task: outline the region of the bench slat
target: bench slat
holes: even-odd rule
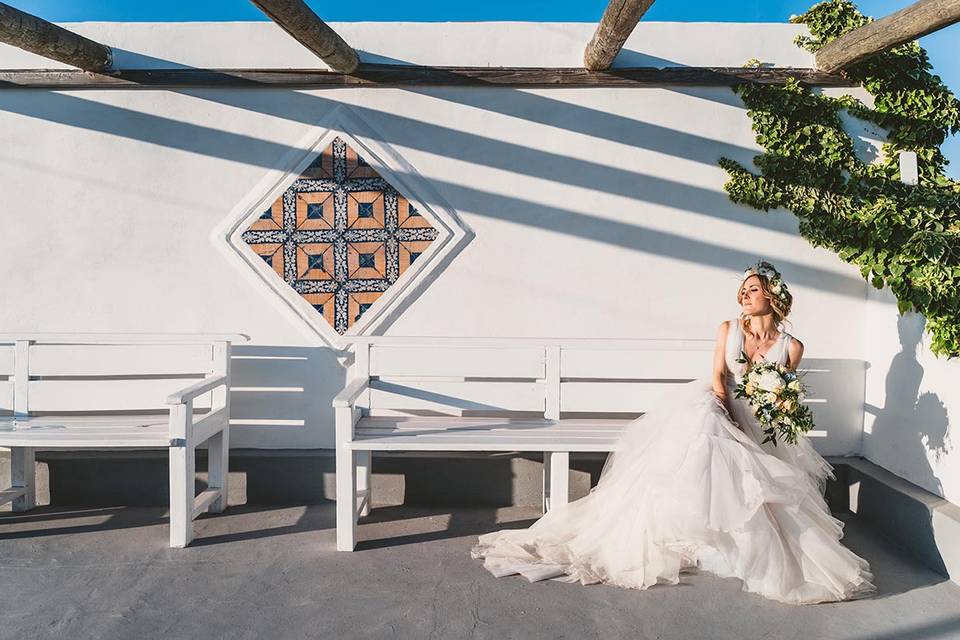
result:
[[[65,425],[81,428],[98,428],[125,427],[158,424],[168,424],[169,418],[169,413],[152,413],[148,414],[122,414],[100,415],[55,415],[20,417],[15,419],[11,417],[0,418],[0,433],[4,432],[4,427],[8,427],[15,420],[18,425],[40,426],[59,425]]]
[[[168,395],[196,382],[199,378],[164,378],[160,379],[125,380],[32,380],[29,384],[29,411],[61,411],[154,410],[167,408],[166,399]],[[210,407],[210,393],[198,397],[194,405],[199,408]]]
[[[504,432],[520,434],[543,429],[549,429],[554,432],[573,433],[595,433],[618,432],[622,430],[623,424],[618,425],[569,425],[530,427],[511,426],[477,427],[466,426],[446,427],[439,427],[425,426],[421,428],[413,427],[392,428],[386,427],[374,427],[360,426],[355,429],[357,433],[363,432],[372,435],[381,434],[385,435],[394,434],[399,435],[413,433],[433,433],[452,432],[456,433],[471,432]]]
[[[11,344],[0,344],[0,376],[12,376],[14,372],[14,346]]]
[[[174,374],[189,375],[210,373],[212,369],[212,348],[211,344],[101,345],[37,344],[30,347],[30,376],[104,376],[121,375],[140,376],[164,374]]]
[[[657,350],[635,351],[628,350],[592,349],[570,347],[562,349],[561,362],[561,378],[634,379],[693,379],[706,374],[712,369],[712,351],[675,351]]]
[[[399,421],[377,417],[360,418],[355,428],[357,432],[365,432],[371,434],[401,434],[413,432],[427,432],[504,431],[512,433],[546,430],[554,432],[620,432],[630,419],[565,419],[559,422],[553,422],[541,419],[518,420],[502,420],[486,418],[450,417],[443,416]]]
[[[0,381],[0,411],[14,411],[14,383],[12,379],[7,381]]]
[[[511,451],[611,451],[624,427],[631,419],[565,419],[557,422],[540,419],[504,419],[496,418],[431,416],[427,417],[365,417],[358,421],[351,447],[360,450]]]
[[[376,376],[432,376],[526,378],[544,378],[544,348],[530,347],[481,347],[459,346],[455,347],[427,346],[372,345],[370,352],[370,374]]]
[[[91,433],[87,434],[74,432],[66,433],[49,433],[39,434],[28,431],[0,434],[0,446],[11,447],[27,447],[47,449],[66,448],[120,448],[143,447],[167,447],[171,443],[167,429],[157,430],[149,429],[142,433]]]
[[[25,446],[42,448],[79,447],[169,446],[168,417],[161,415],[115,415],[111,416],[92,416],[34,417],[17,420],[18,428],[14,430],[7,429],[12,422],[8,419],[0,420],[0,446]]]
[[[603,442],[612,446],[620,432],[615,431],[579,432],[555,432],[548,434],[500,432],[445,433],[439,434],[429,432],[408,434],[370,434],[362,432],[355,434],[354,442],[372,442],[376,441],[391,442],[405,438],[412,442],[453,443],[453,444],[483,438],[483,442],[494,442],[509,450],[520,448],[539,451],[545,450],[541,445],[545,443],[552,444],[563,442],[568,443],[590,443]]]
[[[683,382],[582,382],[561,382],[561,411],[578,412],[646,412],[659,401],[664,393],[677,389]]]
[[[475,410],[486,409],[521,411],[544,411],[544,388],[542,382],[478,381],[399,380],[395,378],[388,380],[371,380],[370,407],[408,410],[471,409]]]
[[[555,434],[542,438],[520,439],[515,437],[483,434],[469,436],[463,435],[447,438],[420,436],[397,436],[355,439],[348,444],[349,448],[359,450],[387,451],[391,450],[406,451],[537,451],[610,451],[616,442],[616,437],[574,438],[562,437]]]

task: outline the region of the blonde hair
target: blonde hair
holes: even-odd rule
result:
[[[749,277],[744,279],[737,291],[737,303],[741,303],[743,288],[748,278],[755,276],[760,280],[760,286],[764,296],[768,298],[771,306],[774,318],[774,322],[778,327],[786,323],[790,323],[787,317],[792,307],[793,298],[789,291],[785,291],[781,294],[782,298],[776,295],[771,291],[769,278],[765,275],[759,274],[751,274]],[[740,318],[741,329],[746,334],[751,333],[749,316],[741,315]]]

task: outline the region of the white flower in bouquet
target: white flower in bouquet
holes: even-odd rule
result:
[[[783,378],[779,372],[772,370],[763,373],[759,378],[758,385],[762,390],[770,392],[776,391],[783,386]]]

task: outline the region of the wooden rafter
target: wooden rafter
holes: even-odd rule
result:
[[[112,65],[112,52],[110,48],[59,26],[0,2],[0,42],[14,46],[38,55],[89,71],[105,71]]]
[[[335,72],[348,74],[355,71],[359,63],[358,55],[337,33],[322,20],[301,0],[250,0],[254,4],[274,22],[321,59]]]
[[[909,6],[884,18],[871,22],[829,42],[816,53],[815,64],[817,69],[830,73],[836,72],[879,52],[918,38],[949,25],[960,21],[960,0],[920,0]]]
[[[584,66],[591,71],[601,71],[609,68],[640,19],[655,0],[609,0],[599,24],[584,53]]]
[[[730,86],[742,83],[783,84],[787,78],[794,78],[807,85],[828,86],[851,86],[851,81],[843,76],[829,74],[806,68],[718,67],[619,68],[604,72],[594,72],[581,68],[425,67],[421,66],[365,64],[352,74],[342,74],[328,71],[285,69],[187,69],[121,70],[105,74],[60,70],[0,70],[0,88],[83,89],[125,89],[179,87],[322,87],[476,86],[545,87],[634,87],[672,85],[708,86]]]

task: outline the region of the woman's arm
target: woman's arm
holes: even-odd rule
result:
[[[790,339],[790,345],[788,355],[787,368],[795,371],[802,357],[804,349],[803,343],[795,338]]]
[[[713,390],[719,399],[726,403],[726,385],[725,387],[726,366],[725,351],[727,336],[729,329],[729,320],[724,320],[720,325],[717,332],[713,361],[712,384]]]
[[[730,329],[729,321],[725,320],[720,324],[717,334],[714,355],[712,382],[713,392],[721,402],[728,416],[732,416],[727,395],[726,384],[727,367],[726,364],[726,346],[727,336]],[[737,424],[738,428],[741,426]]]

